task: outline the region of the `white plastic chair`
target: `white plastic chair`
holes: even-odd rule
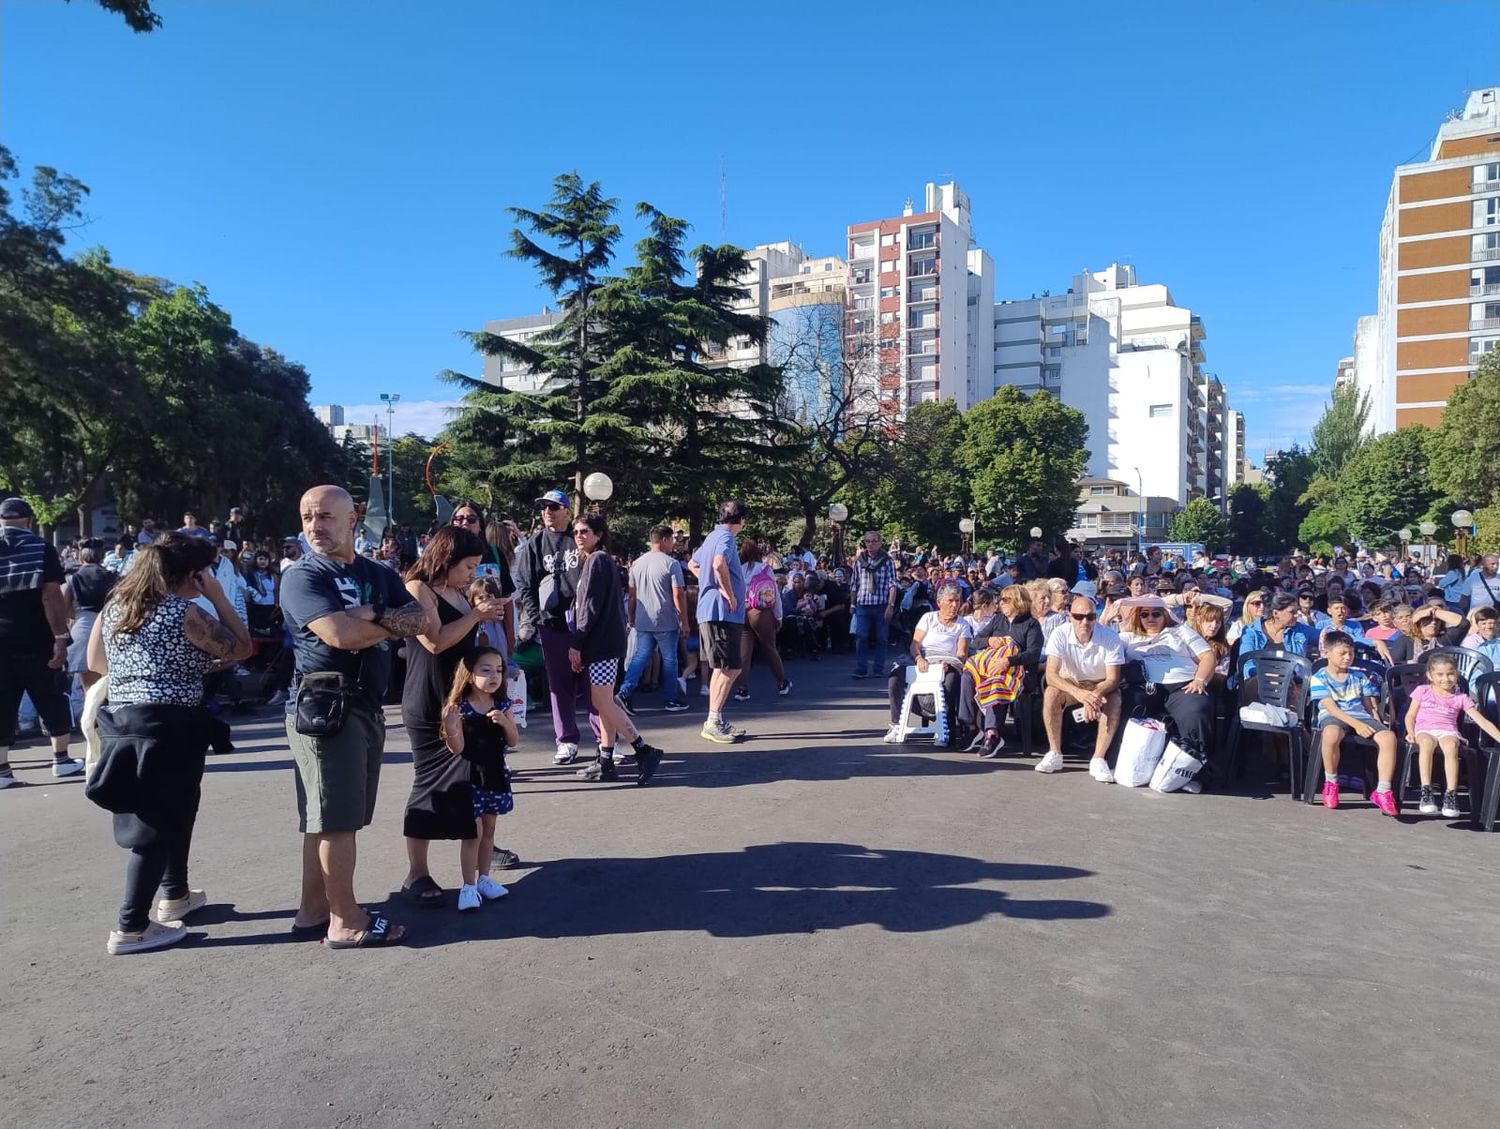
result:
[[[913,736],[933,736],[936,744],[946,743],[949,738],[948,718],[943,688],[944,665],[939,661],[932,661],[924,674],[914,664],[906,667],[906,688],[898,726],[897,741],[902,742]],[[910,723],[914,699],[918,694],[931,694],[934,704],[934,717],[931,724],[913,727]]]

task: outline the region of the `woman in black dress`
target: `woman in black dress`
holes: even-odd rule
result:
[[[431,839],[468,840],[476,836],[469,766],[446,748],[441,729],[441,712],[452,685],[457,664],[470,651],[478,627],[501,616],[504,607],[498,599],[471,606],[464,594],[486,549],[479,535],[452,525],[439,528],[405,578],[406,587],[428,614],[428,627],[407,645],[407,662],[402,701],[402,718],[412,746],[414,779],[403,822],[410,868],[401,888],[415,904],[426,907],[442,905],[447,894],[430,876],[428,856]]]

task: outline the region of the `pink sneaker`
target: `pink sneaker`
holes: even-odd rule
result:
[[[1326,808],[1333,809],[1339,807],[1339,789],[1337,783],[1331,780],[1324,783],[1322,791],[1322,803]]]
[[[1393,790],[1386,790],[1373,792],[1371,799],[1375,806],[1385,814],[1389,816],[1397,816],[1398,812]]]

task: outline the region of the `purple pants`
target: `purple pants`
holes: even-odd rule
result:
[[[578,744],[580,733],[576,718],[577,703],[581,697],[588,705],[590,725],[597,737],[599,730],[598,715],[593,711],[589,695],[587,674],[573,671],[567,655],[573,640],[568,630],[543,625],[538,628],[538,638],[543,651],[544,665],[547,675],[556,742]]]

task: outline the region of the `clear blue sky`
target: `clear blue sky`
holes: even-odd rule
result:
[[[544,299],[522,264],[503,259],[509,204],[541,205],[555,173],[576,168],[629,206],[642,198],[693,222],[698,239],[720,239],[720,155],[728,166],[728,240],[744,245],[790,238],[816,254],[841,253],[846,224],[893,214],[930,179],[956,178],[973,199],[977,239],[997,260],[997,297],[1065,290],[1072,273],[1122,260],[1205,318],[1209,361],[1247,417],[1252,457],[1307,433],[1359,316],[1375,310],[1378,228],[1394,165],[1419,155],[1468,88],[1499,83],[1500,3],[1279,3],[823,4],[571,3],[213,0],[157,3],[165,27],[141,36],[89,1],[3,0],[0,4],[0,124],[22,164],[47,163],[77,175],[94,189],[80,246],[102,242],[125,267],[205,285],[245,334],[308,366],[315,402],[369,403],[390,390],[414,404],[405,425],[427,424],[421,402],[455,397],[433,374],[479,367],[453,331],[540,309]]]

